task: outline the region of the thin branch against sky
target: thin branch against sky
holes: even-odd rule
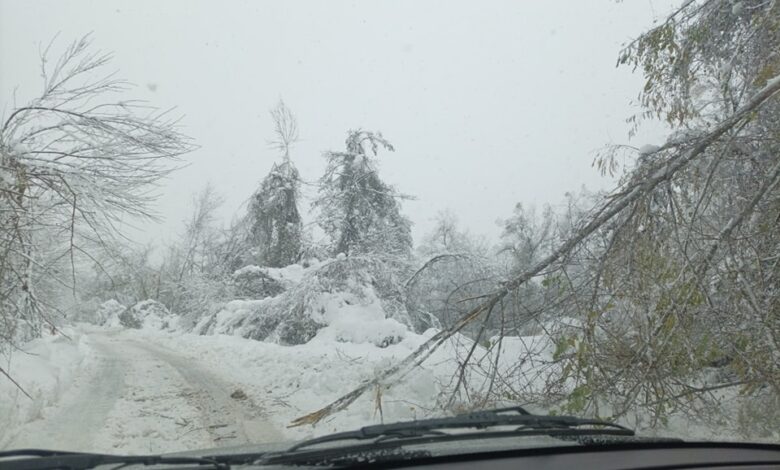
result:
[[[37,51],[55,36],[79,37],[90,30],[99,49],[112,51],[123,76],[138,86],[132,94],[164,107],[175,106],[185,116],[183,123],[201,148],[189,158],[191,165],[168,179],[158,211],[167,219],[162,225],[147,225],[133,235],[140,239],[163,238],[182,224],[179,215],[190,206],[189,194],[181,187],[200,187],[210,180],[227,199],[221,215],[228,220],[248,197],[276,158],[276,151],[263,144],[275,137],[267,111],[282,97],[297,116],[300,141],[296,146],[296,162],[304,180],[314,181],[322,171],[321,151],[341,145],[349,128],[380,129],[397,146],[397,152],[382,159],[382,172],[400,191],[417,197],[406,205],[416,238],[432,228],[437,211],[455,207],[465,225],[492,238],[500,232],[494,221],[507,215],[518,201],[527,204],[559,203],[565,192],[611,185],[591,165],[594,151],[606,144],[626,142],[629,127],[624,120],[637,110],[630,105],[641,79],[614,65],[620,46],[668,10],[667,2],[579,2],[447,2],[447,9],[435,2],[367,2],[345,8],[313,2],[275,4],[238,1],[219,5],[209,2],[101,2],[97,4],[0,0],[0,91],[5,98],[18,86],[17,100],[37,91]],[[637,145],[660,138],[661,131],[651,126],[635,140]]]

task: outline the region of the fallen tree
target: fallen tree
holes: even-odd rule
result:
[[[751,120],[755,113],[780,91],[780,76],[767,81],[766,86],[756,93],[739,109],[708,132],[693,140],[688,141],[688,146],[680,150],[677,143],[669,143],[656,149],[652,153],[659,156],[670,153],[667,158],[660,158],[642,173],[645,177],[631,179],[610,196],[586,218],[580,228],[548,256],[530,268],[503,283],[497,291],[485,295],[481,304],[470,311],[449,327],[438,332],[403,360],[377,374],[375,378],[366,381],[356,388],[321,409],[292,420],[291,427],[317,423],[327,416],[345,409],[364,393],[391,385],[390,380],[397,381],[421,364],[440,346],[468,325],[480,320],[487,320],[498,306],[510,293],[570,255],[576,247],[595,232],[615,219],[633,203],[652,192],[661,184],[670,180],[678,173],[699,157],[714,143],[731,131]],[[766,195],[767,191],[776,185],[780,176],[780,164],[776,164],[772,173],[763,182],[750,204],[722,232],[722,237],[728,236],[755,206],[756,202]],[[718,249],[721,239],[713,241],[709,250],[712,254]],[[711,255],[701,262],[698,271],[706,270]],[[461,367],[469,360],[472,350]]]

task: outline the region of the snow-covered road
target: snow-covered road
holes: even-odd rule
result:
[[[56,405],[41,409],[41,418],[23,425],[14,432],[5,448],[24,448],[29,447],[92,451],[142,453],[226,446],[284,440],[266,418],[263,409],[241,390],[204,364],[188,359],[161,345],[129,338],[108,331],[90,333],[88,344],[94,351],[90,361],[81,368],[71,384],[63,384],[62,396]]]

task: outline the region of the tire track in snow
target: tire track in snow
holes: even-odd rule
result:
[[[132,341],[135,346],[149,353],[173,367],[196,392],[188,397],[201,412],[205,428],[219,445],[239,445],[257,443],[277,442],[283,440],[282,436],[270,425],[265,415],[265,411],[246,395],[235,398],[230,396],[238,389],[192,360],[181,356],[162,346]]]
[[[115,332],[89,334],[89,343],[95,351],[94,360],[77,377],[58,402],[43,410],[43,417],[22,426],[6,448],[46,448],[98,452],[125,453],[154,453],[270,442],[283,440],[265,417],[264,411],[248,397],[241,399],[230,398],[234,387],[203,366],[164,347],[122,337]]]

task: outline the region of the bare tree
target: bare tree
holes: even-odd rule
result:
[[[165,303],[171,312],[181,314],[190,313],[197,293],[187,288],[188,283],[200,276],[212,276],[216,279],[225,274],[222,269],[217,269],[219,252],[218,247],[222,241],[222,232],[215,226],[216,212],[224,201],[211,184],[207,185],[193,196],[193,209],[191,215],[185,222],[185,232],[180,244],[171,247],[168,255],[165,261],[167,274],[165,281],[164,291]]]
[[[103,244],[117,233],[118,224],[128,217],[153,217],[149,204],[154,200],[153,185],[176,168],[171,163],[194,148],[178,130],[176,121],[163,112],[137,101],[121,100],[120,95],[130,87],[127,83],[103,72],[110,61],[111,55],[92,51],[90,37],[84,37],[70,45],[57,60],[50,62],[50,45],[41,56],[42,94],[25,105],[13,108],[0,125],[0,321],[3,327],[1,342],[7,345],[16,338],[39,335],[43,322],[55,327],[51,315],[54,309],[35,289],[41,277],[55,279],[72,290],[75,282],[74,256],[91,256],[89,247]],[[69,267],[63,268],[63,259]]]
[[[271,116],[274,123],[274,131],[275,135],[274,139],[269,142],[271,146],[281,152],[285,160],[289,159],[289,152],[292,145],[296,143],[299,139],[298,127],[297,120],[290,110],[281,99],[276,107],[270,111]]]

